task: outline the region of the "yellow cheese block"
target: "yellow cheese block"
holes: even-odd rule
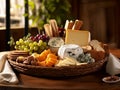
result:
[[[65,44],[76,44],[80,46],[87,46],[89,44],[91,37],[90,36],[90,32],[89,31],[81,30],[73,30],[69,29],[67,30],[66,31]]]

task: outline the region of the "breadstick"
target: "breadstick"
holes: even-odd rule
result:
[[[83,22],[79,20],[76,20],[72,28],[72,30],[80,30],[81,26],[82,26]]]
[[[75,23],[71,20],[68,24],[68,28],[66,29],[72,29],[72,28],[74,24]]]
[[[66,20],[65,27],[64,28],[65,30],[69,29],[73,29],[72,28],[74,24],[75,23],[71,20],[72,21]]]
[[[53,36],[57,37],[58,36],[59,36],[58,28],[57,23],[55,19],[51,19],[49,22],[52,28],[53,34]]]
[[[68,28],[69,20],[66,20],[64,29],[67,30]]]
[[[52,29],[50,24],[44,24],[45,33],[50,37],[53,37],[53,34]]]

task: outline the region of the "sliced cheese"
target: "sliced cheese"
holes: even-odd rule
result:
[[[90,40],[90,32],[89,31],[81,30],[73,30],[70,29],[66,30],[65,44],[76,44],[80,46],[87,46],[89,44]]]

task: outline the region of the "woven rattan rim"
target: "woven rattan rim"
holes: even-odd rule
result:
[[[35,66],[31,65],[27,65],[20,63],[14,62],[16,61],[8,60],[12,67],[19,72],[29,75],[36,76],[40,77],[38,76],[53,77],[59,77],[70,76],[83,75],[87,74],[100,70],[105,62],[107,61],[107,56],[105,59],[89,64],[80,65],[70,66],[53,67]]]

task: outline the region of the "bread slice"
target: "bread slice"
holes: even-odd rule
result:
[[[53,36],[52,28],[50,24],[44,24],[45,33],[50,37],[54,37]]]
[[[49,22],[52,28],[53,35],[54,37],[58,37],[59,35],[58,27],[57,23],[55,19],[51,19]]]
[[[68,24],[68,29],[72,29],[72,28],[74,24],[75,23],[71,20]]]
[[[69,29],[73,29],[72,28],[74,24],[75,23],[71,20],[72,21],[66,20],[65,27],[64,28],[65,30]]]
[[[72,30],[80,30],[81,26],[82,26],[83,22],[79,20],[76,20],[72,28]]]
[[[68,28],[69,20],[66,20],[64,28],[66,31]]]

